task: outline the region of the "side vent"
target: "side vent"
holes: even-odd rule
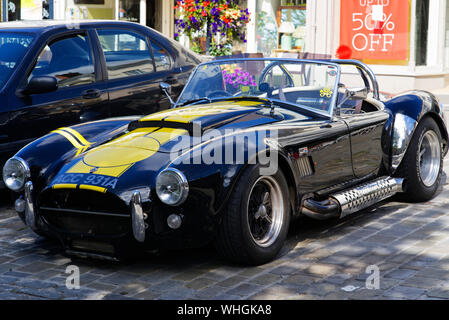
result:
[[[314,174],[314,170],[312,164],[311,158],[309,157],[300,157],[300,158],[296,160],[296,165],[299,173],[301,177],[306,177],[310,176]]]

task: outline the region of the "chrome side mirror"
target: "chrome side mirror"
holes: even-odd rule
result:
[[[350,88],[346,89],[346,92],[345,92],[347,99],[359,100],[363,100],[368,98],[368,89],[365,87],[361,88]]]
[[[335,111],[337,116],[341,116],[341,106],[348,100],[363,100],[368,98],[369,89],[365,87],[362,87],[358,88],[347,88],[344,93],[342,100],[338,104]]]
[[[172,92],[172,86],[169,84],[165,82],[161,82],[159,85],[161,92],[165,94],[169,100],[172,107],[176,106],[175,105],[175,103],[173,100],[171,96]]]

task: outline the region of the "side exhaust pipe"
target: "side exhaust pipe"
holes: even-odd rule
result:
[[[330,195],[328,199],[320,202],[313,199],[306,199],[303,204],[302,213],[311,218],[322,220],[333,218],[343,218],[351,214],[369,207],[381,201],[391,197],[397,193],[403,192],[403,185],[404,179],[400,178],[383,177],[334,194]]]

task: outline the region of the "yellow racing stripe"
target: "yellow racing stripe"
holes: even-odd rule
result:
[[[75,189],[77,188],[77,184],[56,184],[51,187],[54,189]]]
[[[61,128],[60,130],[66,131],[70,133],[78,139],[83,146],[89,146],[92,144],[86,140],[80,133],[73,129],[68,127],[66,128]]]
[[[51,133],[56,133],[61,135],[65,137],[76,149],[82,149],[85,147],[79,143],[74,137],[65,131],[59,129],[54,131]]]
[[[84,137],[75,130],[70,128],[61,128],[54,131],[52,131],[52,133],[56,133],[61,135],[65,137],[78,151],[77,150],[76,156],[86,151],[91,145],[91,143],[87,141]]]
[[[79,188],[80,189],[94,191],[102,193],[106,193],[107,191],[107,189],[105,188],[95,186],[87,185],[80,185]]]

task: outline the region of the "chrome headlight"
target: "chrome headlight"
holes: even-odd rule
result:
[[[13,191],[18,192],[22,190],[27,180],[30,176],[30,172],[28,164],[22,159],[18,157],[13,157],[7,161],[3,169],[3,179],[6,186]]]
[[[186,178],[183,173],[176,169],[170,168],[161,172],[158,176],[156,180],[156,192],[160,200],[165,204],[172,206],[177,206],[183,203],[187,198],[189,191],[189,186]]]

